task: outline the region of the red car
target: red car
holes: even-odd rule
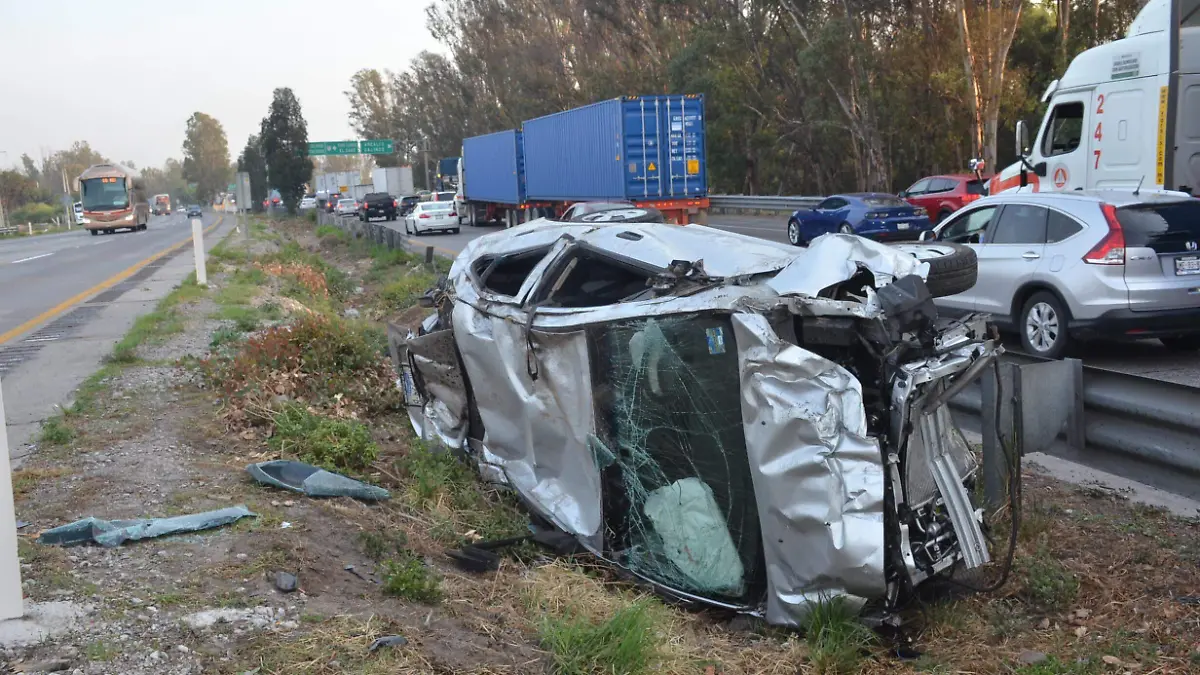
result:
[[[952,213],[985,195],[988,176],[981,179],[972,174],[933,176],[921,179],[899,195],[911,204],[925,209],[934,225],[939,223]]]

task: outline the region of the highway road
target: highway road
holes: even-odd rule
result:
[[[1156,339],[1122,343],[1094,342],[1079,345],[1076,355],[1089,365],[1145,376],[1160,380],[1200,387],[1200,353],[1184,354],[1168,351]],[[711,215],[709,227],[778,242],[786,243],[786,216]],[[486,226],[475,228],[465,227],[457,234],[424,234],[409,239],[416,246],[434,246],[439,254],[451,256],[462,250],[469,241],[488,232],[500,230],[501,226]],[[1006,348],[1019,351],[1019,342],[1015,335],[1005,336]],[[387,223],[398,231],[403,231],[403,222]]]
[[[123,271],[191,237],[190,221],[181,213],[168,216],[152,216],[148,229],[141,232],[124,232],[95,236],[82,229],[64,233],[0,240],[0,346],[30,331],[70,306],[87,299],[78,295],[98,291],[95,287]],[[205,214],[203,222],[207,225],[215,221],[217,214]]]

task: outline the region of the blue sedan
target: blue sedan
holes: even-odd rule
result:
[[[856,193],[830,196],[812,209],[801,209],[794,212],[788,222],[787,232],[790,243],[797,246],[805,245],[815,237],[828,233],[855,234],[878,240],[917,240],[922,232],[933,228],[924,208],[916,207],[892,195],[875,193]]]

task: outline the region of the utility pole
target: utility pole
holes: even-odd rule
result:
[[[4,196],[0,195],[0,231],[3,231],[6,226],[5,216],[4,212],[3,203],[3,197]],[[0,154],[7,155],[7,151],[0,150]]]
[[[433,191],[433,187],[431,182],[430,173],[428,151],[428,141],[427,137],[422,137],[422,150],[425,175],[425,185],[427,190]]]
[[[71,193],[70,193],[65,175],[65,167],[60,167],[62,179],[62,184],[64,192],[64,206],[66,213],[66,221],[67,229],[70,230],[74,219],[73,201]]]

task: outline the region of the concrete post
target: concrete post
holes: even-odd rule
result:
[[[0,621],[22,617],[24,612],[19,562],[17,548],[17,536],[10,464],[2,391],[0,391]]]
[[[201,219],[197,218],[191,219],[194,253],[196,280],[198,285],[203,286],[207,286],[205,254],[203,242],[203,228]]]

